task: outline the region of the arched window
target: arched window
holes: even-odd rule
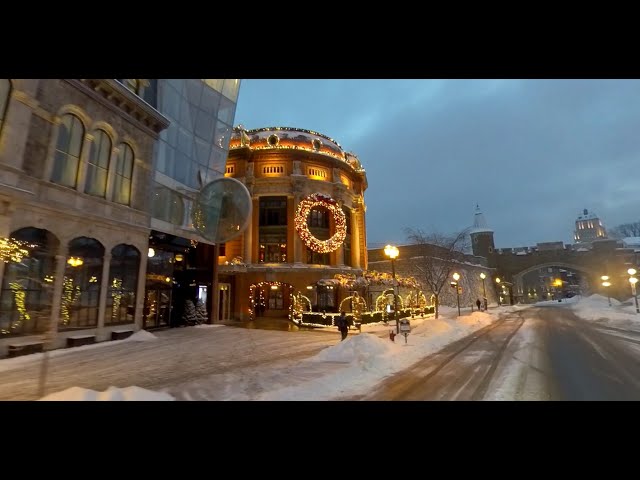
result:
[[[134,154],[132,149],[128,144],[124,143],[120,145],[120,149],[117,160],[115,172],[114,192],[113,201],[122,204],[129,205],[130,203],[132,178],[134,159]]]
[[[105,198],[107,183],[107,177],[112,146],[109,136],[102,130],[96,130],[89,155],[86,180],[85,193]]]
[[[120,244],[113,248],[111,254],[112,254],[110,268],[105,325],[128,323],[134,323],[136,296],[140,258],[140,253],[135,247],[124,244]]]
[[[58,132],[52,177],[52,182],[75,188],[76,184],[84,134],[84,128],[82,123],[76,115],[67,114],[62,117]]]
[[[4,122],[11,92],[11,82],[7,79],[0,79],[0,134],[2,130],[2,126]]]
[[[32,227],[28,227],[12,232],[10,238],[27,243],[29,254],[22,258],[20,262],[10,261],[5,265],[2,286],[0,293],[0,338],[5,336],[42,333],[46,331],[49,325],[54,283],[55,265],[55,255],[58,250],[59,240],[49,231]]]
[[[100,287],[103,267],[104,247],[100,242],[92,238],[84,237],[79,237],[69,242],[69,254],[63,280],[63,287],[59,320],[59,329],[88,328],[97,326]]]

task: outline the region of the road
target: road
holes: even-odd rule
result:
[[[408,369],[385,380],[368,394],[349,398],[353,400],[640,400],[640,331],[627,330],[594,324],[581,319],[566,307],[548,306],[525,309],[503,316],[494,323],[418,362]]]

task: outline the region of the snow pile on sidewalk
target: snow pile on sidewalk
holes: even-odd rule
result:
[[[139,342],[144,341],[157,340],[158,338],[157,336],[145,330],[138,330],[140,331],[136,332],[124,340],[126,340]]]
[[[631,298],[623,303],[611,297],[611,307],[607,297],[595,294],[588,297],[584,297],[571,306],[576,315],[586,320],[595,321],[612,325],[640,327],[640,315],[636,315],[634,299]]]
[[[96,391],[79,387],[72,387],[62,391],[51,394],[39,399],[41,401],[172,401],[176,399],[167,393],[148,390],[135,386],[120,388],[112,386],[103,392]]]

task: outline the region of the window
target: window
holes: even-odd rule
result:
[[[329,253],[319,253],[307,248],[307,264],[329,265],[330,261]]]
[[[79,118],[71,114],[67,114],[62,117],[59,127],[55,153],[53,171],[51,180],[56,183],[74,188],[76,184],[84,134],[84,128]]]
[[[140,254],[136,248],[130,245],[120,244],[112,249],[112,256],[110,268],[105,325],[127,323],[133,323],[135,314],[135,303],[137,287]]]
[[[67,262],[64,275],[59,322],[60,329],[88,328],[95,327],[98,322],[98,317],[100,286],[102,276],[104,249],[101,243],[92,238],[79,237],[69,242],[69,259],[82,260],[77,263]]]
[[[0,79],[0,133],[2,130],[2,126],[5,119],[10,97],[11,91],[11,82],[7,79]]]
[[[308,226],[310,227],[329,228],[329,214],[327,210],[323,208],[322,209],[315,208],[311,210],[308,221]]]
[[[102,130],[96,130],[93,141],[91,144],[88,162],[85,193],[105,198],[106,194],[107,178],[112,147],[111,141],[108,135]]]
[[[130,204],[132,178],[134,159],[134,154],[132,149],[127,143],[122,143],[120,148],[116,163],[114,187],[114,194],[113,201],[121,204],[128,205]]]
[[[259,263],[287,263],[286,240],[286,231],[283,231],[281,235],[271,235],[261,234],[259,241]]]
[[[259,226],[287,226],[287,201],[286,197],[261,197],[259,205]]]

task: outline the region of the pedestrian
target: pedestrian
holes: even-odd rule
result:
[[[477,308],[478,306],[478,311],[481,311],[481,305],[482,303],[480,299],[478,298],[476,302]]]
[[[347,338],[348,328],[348,323],[346,318],[346,314],[343,310],[340,315],[336,320],[336,325],[341,334],[341,341]]]
[[[484,299],[484,311],[487,311],[488,307],[488,302],[486,296]]]

